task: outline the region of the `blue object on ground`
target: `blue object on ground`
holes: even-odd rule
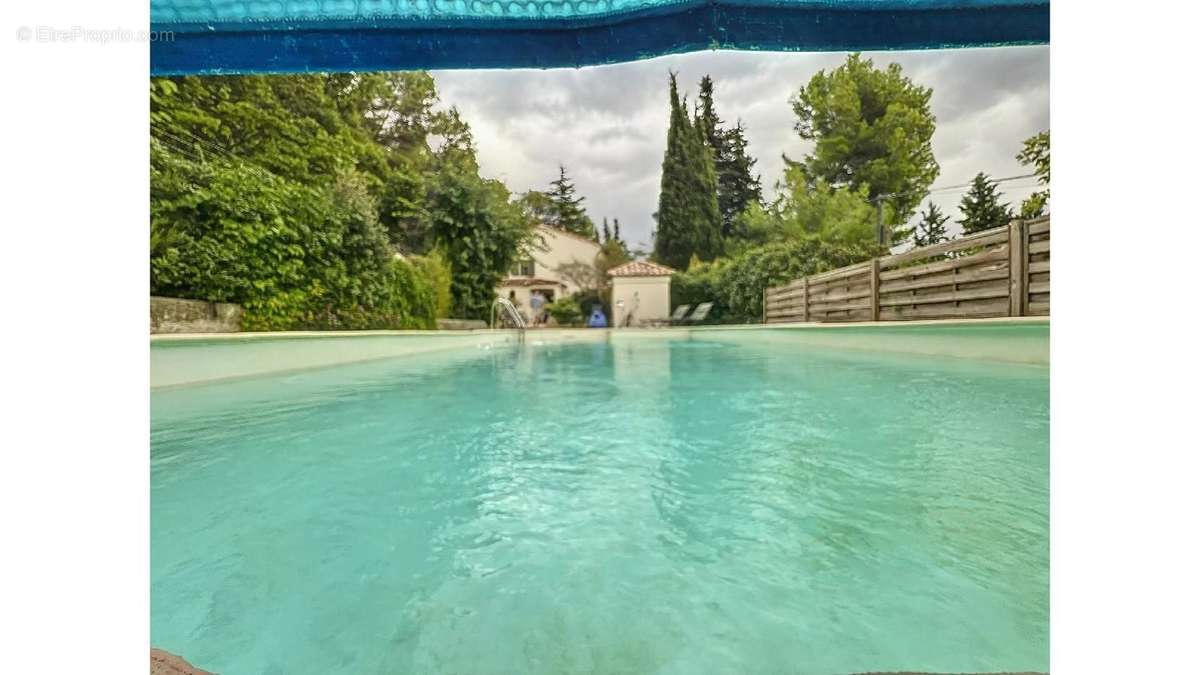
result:
[[[573,67],[644,59],[666,54],[711,49],[791,51],[893,50],[1049,43],[1049,0],[475,0],[333,0],[326,2],[248,2],[244,0],[151,0],[151,74],[160,75],[472,68]]]
[[[588,321],[588,326],[594,328],[603,328],[607,327],[607,318],[601,309],[594,309]]]

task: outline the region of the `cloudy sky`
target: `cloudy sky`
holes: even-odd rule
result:
[[[625,240],[649,249],[668,122],[667,71],[678,71],[681,90],[694,100],[698,82],[705,73],[714,77],[717,112],[726,122],[742,119],[768,195],[782,174],[783,154],[799,159],[811,148],[795,134],[789,97],[818,70],[834,68],[846,59],[844,53],[801,54],[719,51],[669,56],[632,63],[574,69],[434,72],[443,103],[456,105],[473,128],[484,175],[502,178],[514,192],[547,188],[561,162],[572,176],[593,220],[619,218]],[[933,187],[965,184],[980,170],[996,178],[1030,173],[1014,159],[1024,139],[1049,127],[1049,50],[1048,46],[936,51],[870,53],[878,67],[895,60],[916,83],[933,88],[932,108],[938,123],[932,146],[942,170]],[[1026,179],[1001,186],[1015,206],[1034,189],[1034,180]],[[930,195],[943,209],[957,219],[961,189]]]

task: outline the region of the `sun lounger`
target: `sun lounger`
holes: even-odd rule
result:
[[[705,302],[697,305],[695,309],[682,323],[694,324],[705,320],[707,317],[714,303],[712,302]]]

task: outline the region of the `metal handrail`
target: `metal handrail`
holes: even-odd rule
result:
[[[501,308],[507,314],[509,319],[521,332],[522,338],[527,327],[526,322],[511,301],[506,298],[500,297],[493,302],[491,310],[491,321],[490,325],[492,329],[496,329],[497,307]]]

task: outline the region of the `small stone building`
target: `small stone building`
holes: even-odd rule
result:
[[[670,284],[674,269],[647,261],[632,261],[609,270],[608,275],[612,282],[612,327],[619,328],[644,326],[668,320],[671,314],[670,297]]]

